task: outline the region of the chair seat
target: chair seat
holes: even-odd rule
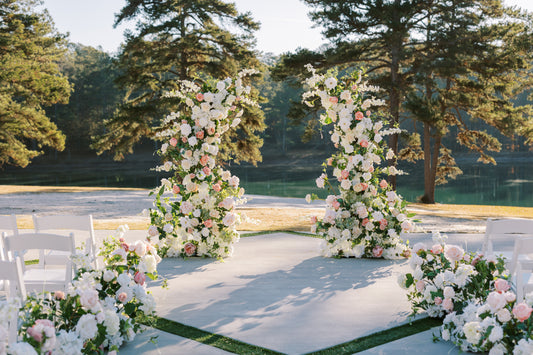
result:
[[[46,254],[45,261],[46,259],[46,264],[51,265],[64,265],[69,259],[72,254],[69,252],[63,251],[51,250]]]
[[[56,269],[28,269],[24,272],[23,279],[24,283],[26,286],[27,291],[47,291],[51,292],[65,289],[66,280],[65,279],[66,273],[65,269],[60,268]]]

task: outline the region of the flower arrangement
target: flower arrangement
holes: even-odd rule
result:
[[[453,311],[460,313],[465,306],[472,302],[478,302],[485,299],[489,291],[494,285],[495,278],[505,274],[505,260],[501,257],[496,257],[487,258],[479,254],[467,253],[459,246],[446,244],[447,236],[434,232],[432,237],[433,244],[430,248],[420,242],[413,246],[411,258],[409,262],[413,272],[400,275],[398,281],[401,286],[409,291],[408,298],[412,304],[413,314],[425,310],[430,317],[441,317]]]
[[[124,341],[131,341],[140,330],[141,321],[145,322],[155,315],[155,301],[151,293],[146,290],[146,278],[157,279],[157,264],[160,260],[155,248],[149,242],[139,241],[128,245],[121,236],[128,228],[120,226],[117,236],[106,239],[99,255],[103,256],[105,265],[102,269],[96,270],[91,266],[91,261],[87,255],[78,255],[73,258],[78,267],[78,272],[72,283],[65,292],[61,291],[35,296],[30,296],[18,311],[20,326],[18,332],[23,341],[7,345],[7,354],[88,354],[108,352],[113,353],[117,351]],[[2,322],[0,322],[0,354],[2,348]]]
[[[316,181],[318,188],[324,188],[327,184],[331,187],[327,173],[328,166],[333,170],[333,175],[339,183],[339,194],[327,196],[325,217],[321,220],[313,217],[313,232],[325,238],[321,251],[325,256],[386,258],[391,259],[410,256],[410,250],[399,236],[402,231],[412,231],[413,224],[410,220],[411,215],[406,212],[406,202],[390,188],[383,175],[393,175],[402,173],[393,167],[380,167],[380,163],[385,159],[391,159],[395,156],[383,140],[385,136],[400,132],[397,128],[384,129],[386,122],[375,118],[369,108],[376,106],[383,105],[383,101],[370,95],[380,90],[362,81],[363,72],[355,72],[337,79],[337,74],[331,71],[324,75],[319,75],[312,66],[308,64],[307,68],[313,75],[304,82],[310,89],[303,94],[303,101],[312,108],[318,101],[325,112],[320,117],[320,122],[323,126],[332,124],[331,139],[340,152],[327,159],[323,173]]]
[[[467,253],[458,246],[446,244],[446,236],[433,232],[433,245],[428,247],[420,243],[414,246],[410,262],[413,272],[401,275],[398,280],[400,285],[408,290],[408,297],[412,304],[413,314],[425,310],[430,317],[445,317],[439,335],[442,340],[454,342],[462,351],[479,352],[487,352],[491,355],[516,354],[524,355],[533,353],[533,293],[527,295],[525,302],[517,302],[516,296],[511,290],[511,285],[506,278],[505,259],[501,257],[485,257],[481,254]]]
[[[440,332],[440,337],[444,340],[450,340],[463,351],[482,352],[487,352],[491,355],[500,355],[509,354],[520,355],[533,354],[533,292],[526,296],[525,302],[517,302],[515,293],[509,291],[510,287],[509,283],[503,279],[497,279],[494,287],[484,302],[479,303],[471,302],[464,308],[462,313],[452,312],[445,317]]]
[[[169,114],[164,121],[157,135],[164,142],[158,152],[164,163],[156,169],[175,172],[174,176],[167,179],[162,179],[161,185],[154,190],[155,197],[154,208],[150,210],[151,224],[148,231],[150,238],[159,239],[156,243],[161,256],[192,256],[225,257],[232,254],[233,244],[240,239],[235,227],[239,222],[239,216],[235,211],[236,204],[243,202],[244,189],[239,187],[239,178],[217,165],[216,160],[222,135],[231,128],[239,124],[246,105],[257,106],[256,102],[249,98],[251,87],[243,85],[243,79],[247,76],[255,74],[256,70],[244,70],[239,73],[237,78],[220,81],[209,80],[201,84],[188,81],[180,82],[181,90],[167,94],[179,99],[184,107],[181,111]]]

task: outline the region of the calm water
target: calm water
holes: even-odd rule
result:
[[[444,185],[437,187],[436,196],[437,202],[455,204],[470,204],[503,205],[533,207],[533,164],[523,160],[518,162],[499,163],[498,166],[473,164],[459,164],[464,174]],[[24,169],[8,169],[0,172],[0,184],[48,185],[61,186],[93,186],[154,188],[166,174],[157,173],[149,170],[153,165],[149,163],[130,164],[121,165],[111,164],[94,165],[74,164],[42,167],[36,166]],[[232,166],[230,170],[240,177],[242,186],[251,194],[294,197],[303,197],[308,193],[316,193],[323,198],[327,195],[327,191],[316,188],[315,180],[322,172],[320,164],[316,166],[289,167],[285,166]],[[423,194],[423,176],[421,164],[403,167],[410,174],[398,178],[398,190],[407,201],[414,201]]]

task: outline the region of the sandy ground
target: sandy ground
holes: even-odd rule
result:
[[[146,229],[150,220],[141,214],[143,210],[151,208],[153,199],[145,189],[120,189],[56,187],[11,186],[2,185],[0,189],[0,215],[16,214],[19,221],[19,228],[32,228],[31,214],[47,215],[54,214],[92,214],[95,221],[95,229],[113,229],[126,222],[132,229]],[[240,225],[239,229],[248,231],[271,230],[294,230],[309,231],[311,215],[322,216],[324,212],[324,201],[313,201],[310,205],[302,198],[289,198],[253,195],[247,195],[248,202],[238,209],[248,217],[248,221]],[[419,229],[426,231],[438,230],[444,232],[484,232],[486,217],[533,217],[533,208],[504,207],[492,206],[427,205],[411,204],[408,209],[417,215]]]

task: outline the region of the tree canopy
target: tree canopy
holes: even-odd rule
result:
[[[46,115],[43,107],[55,104],[68,102],[71,89],[67,79],[60,74],[57,62],[65,51],[65,36],[60,34],[54,29],[52,20],[46,11],[38,12],[34,9],[42,4],[38,1],[30,0],[5,0],[0,3],[0,82],[0,167],[7,165],[27,166],[33,158],[41,154],[44,146],[59,150],[64,149],[65,137],[50,120]]]
[[[116,84],[126,91],[124,100],[114,115],[106,123],[107,132],[98,138],[94,146],[100,152],[112,149],[117,159],[123,158],[124,154],[131,153],[134,145],[144,137],[154,137],[156,127],[164,116],[178,107],[175,99],[165,97],[163,93],[177,89],[177,80],[186,80],[208,76],[223,79],[234,74],[243,67],[260,67],[260,63],[257,59],[253,50],[254,42],[254,32],[260,25],[252,19],[249,13],[243,14],[239,13],[234,4],[218,0],[170,0],[164,1],[138,0],[128,0],[116,18],[116,25],[126,21],[136,21],[137,26],[135,31],[126,33],[126,42],[118,56],[116,63],[121,72]],[[233,157],[254,162],[260,160],[259,149],[263,141],[255,133],[264,129],[263,116],[259,110],[248,110],[239,129],[229,134],[222,149],[226,158]]]

